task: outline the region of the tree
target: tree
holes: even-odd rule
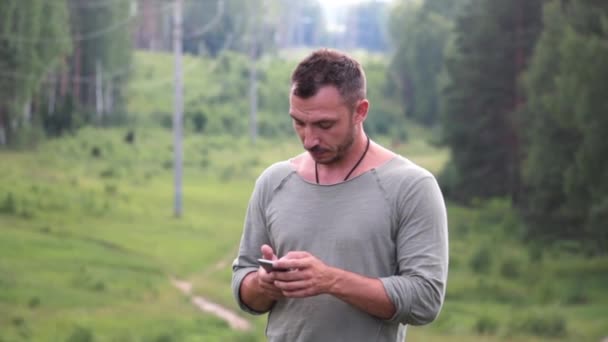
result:
[[[108,2],[102,6],[84,6],[82,2],[77,0],[68,0],[70,8],[70,21],[73,39],[74,51],[69,60],[69,72],[72,83],[71,93],[64,97],[75,104],[73,109],[86,116],[81,118],[82,122],[93,120],[96,107],[100,96],[104,96],[105,113],[117,115],[124,110],[124,91],[128,80],[132,54],[132,26],[136,13],[131,11],[130,3],[125,1]],[[104,117],[98,117],[94,119],[98,123],[103,122]],[[102,87],[103,91],[99,94],[97,87]],[[97,82],[100,77],[101,85]]]
[[[444,60],[444,49],[448,39],[451,26],[447,19],[432,11],[428,10],[419,3],[411,2],[403,2],[392,11],[390,30],[392,39],[396,47],[391,66],[393,79],[398,86],[403,104],[405,116],[427,125],[436,124],[439,109],[438,78],[443,68]]]
[[[65,1],[25,0],[10,0],[0,2],[0,145],[15,143],[19,136],[18,131],[28,129],[35,120],[32,117],[32,107],[39,104],[33,102],[34,97],[40,94],[41,86],[54,69],[59,66],[62,59],[70,52],[71,44],[69,37],[69,29],[65,24],[68,17],[68,11]]]
[[[451,148],[452,160],[443,175],[444,186],[448,196],[467,202],[474,198],[485,198],[495,196],[509,196],[517,201],[521,187],[519,174],[521,158],[520,124],[517,115],[525,101],[519,85],[519,77],[525,69],[541,27],[541,10],[542,0],[493,1],[489,0],[471,0],[465,7],[455,25],[456,36],[453,49],[446,59],[447,74],[449,81],[443,93],[444,99],[442,116],[443,142]]]
[[[528,233],[532,238],[553,240],[566,239],[583,241],[595,251],[606,251],[608,240],[605,224],[608,220],[608,181],[605,177],[608,172],[608,142],[605,137],[608,126],[606,90],[608,86],[608,66],[605,62],[608,58],[608,3],[588,0],[559,1],[553,0],[544,7],[544,29],[525,80],[526,92],[529,102],[526,108],[527,157],[523,166],[524,181],[527,187],[526,201],[523,211],[528,223]]]

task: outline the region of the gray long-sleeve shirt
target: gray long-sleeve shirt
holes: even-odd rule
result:
[[[308,182],[299,176],[287,161],[280,162],[268,168],[257,181],[248,207],[238,257],[234,260],[232,286],[234,295],[242,309],[258,315],[240,300],[239,291],[243,278],[258,268],[256,259],[261,257],[260,245],[270,244],[279,258],[290,251],[308,251],[329,265],[366,276],[379,278],[396,309],[396,313],[391,319],[383,320],[368,314],[330,295],[321,295],[307,298],[278,300],[270,311],[266,333],[269,341],[395,341],[400,324],[425,324],[435,319],[443,303],[448,265],[448,240],[445,204],[436,180],[430,173],[404,158],[399,156],[359,176],[335,185],[320,185]]]

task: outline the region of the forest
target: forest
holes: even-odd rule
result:
[[[608,231],[608,141],[602,136],[608,129],[608,2],[597,0],[417,0],[361,1],[330,8],[324,1],[256,0],[5,0],[0,3],[0,341],[262,341],[265,321],[238,313],[252,324],[251,330],[239,331],[218,317],[198,311],[189,301],[198,295],[237,311],[230,293],[230,263],[236,254],[247,200],[257,176],[268,165],[301,152],[288,112],[289,75],[299,60],[314,48],[327,47],[346,51],[360,60],[366,72],[371,110],[364,129],[375,140],[429,169],[437,178],[447,202],[450,237],[450,269],[445,307],[436,323],[408,331],[408,341],[547,341],[599,341],[607,337]],[[180,218],[172,216],[175,128],[182,125],[184,212]],[[193,287],[186,297],[167,279],[186,279]],[[183,112],[176,113],[176,82],[181,72]],[[116,316],[136,316],[121,322]]]

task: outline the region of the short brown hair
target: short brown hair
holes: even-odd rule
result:
[[[363,69],[358,61],[351,57],[341,52],[328,49],[320,49],[313,52],[298,64],[291,77],[293,89],[293,95],[306,99],[315,96],[321,87],[334,85],[349,107],[354,108],[355,102],[366,97],[366,78]]]

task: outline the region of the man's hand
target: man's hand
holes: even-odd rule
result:
[[[274,284],[275,280],[272,273],[268,273],[260,266],[256,272],[251,272],[245,276],[240,286],[239,293],[241,300],[250,308],[259,312],[265,312],[271,309],[274,303],[277,299],[284,298],[281,292]],[[264,245],[261,247],[262,255],[265,259],[272,260],[278,259],[269,245]]]
[[[314,296],[324,293],[330,293],[332,287],[336,281],[336,269],[328,266],[310,253],[298,251],[296,252],[290,252],[282,258],[275,262],[275,267],[291,270],[284,272],[272,272],[271,276],[277,289],[281,291],[283,296],[291,298],[298,298]]]
[[[377,278],[371,278],[329,266],[308,252],[295,251],[289,253],[274,263],[275,267],[290,270],[285,272],[272,272],[275,286],[280,289],[285,297],[292,298],[301,298],[325,294],[330,294],[358,308],[367,313],[382,319],[389,319],[395,314],[395,307],[388,296],[381,281]]]
[[[280,289],[275,286],[275,272],[268,273],[264,268],[260,266],[257,272],[257,277],[258,285],[264,295],[274,300],[280,299],[284,297]],[[262,245],[261,250],[264,259],[271,260],[277,260],[277,257],[271,247],[267,245]]]

